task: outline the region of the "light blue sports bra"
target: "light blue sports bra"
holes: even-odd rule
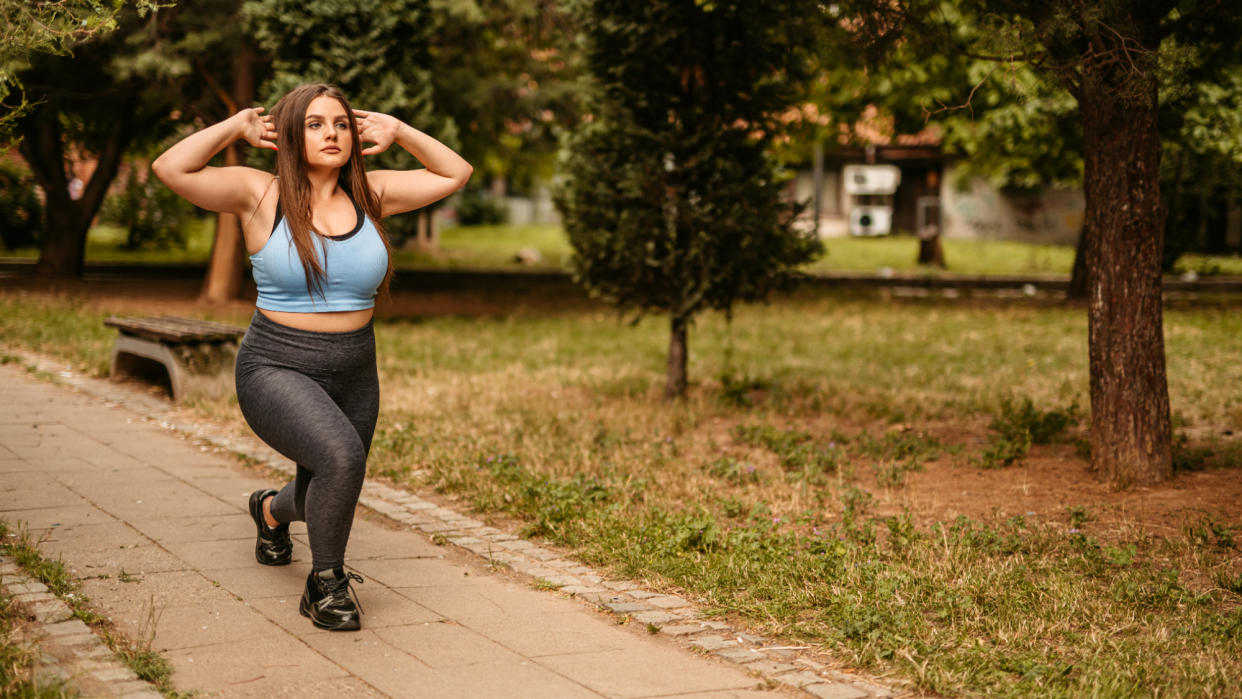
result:
[[[325,272],[320,289],[312,288],[312,294],[307,293],[307,278],[287,223],[277,202],[276,222],[269,238],[261,250],[251,255],[252,273],[258,289],[257,308],[266,310],[296,312],[352,311],[373,308],[377,289],[386,274],[388,263],[387,251],[376,227],[355,202],[358,223],[353,230],[341,236],[313,235],[319,262]]]

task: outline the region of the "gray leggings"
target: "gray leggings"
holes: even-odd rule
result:
[[[271,515],[280,522],[306,521],[314,571],[341,567],[366,469],[366,461],[378,414],[379,394],[373,325],[341,333],[304,331],[279,324],[256,311],[238,352],[235,372],[238,403],[248,424],[261,439],[297,464],[296,479],[280,490],[271,503]]]

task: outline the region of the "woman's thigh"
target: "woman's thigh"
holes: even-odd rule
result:
[[[260,438],[283,455],[313,472],[327,463],[349,462],[365,460],[366,446],[370,436],[364,441],[353,421],[316,380],[293,369],[269,366],[251,369],[238,377],[237,386],[238,402],[246,421]]]

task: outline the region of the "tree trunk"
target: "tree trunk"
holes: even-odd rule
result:
[[[687,342],[687,320],[683,318],[673,317],[670,324],[671,331],[667,361],[666,384],[664,395],[666,400],[672,400],[684,397],[687,389],[687,359],[688,355]]]
[[[1115,488],[1152,484],[1171,477],[1171,427],[1162,326],[1161,263],[1165,214],[1159,191],[1160,142],[1157,127],[1157,95],[1154,56],[1140,71],[1126,73],[1116,68],[1085,66],[1079,104],[1083,122],[1086,202],[1089,339],[1091,419],[1090,438],[1093,469]]]
[[[111,128],[102,151],[97,154],[97,166],[79,199],[70,198],[65,166],[63,134],[56,114],[36,106],[30,117],[23,122],[23,140],[21,149],[45,195],[45,226],[36,273],[43,278],[80,277],[83,273],[86,241],[92,219],[98,211],[109,186],[116,176],[122,155],[131,137],[126,125],[119,119]]]
[[[921,232],[919,236],[919,249],[916,262],[920,265],[926,265],[936,267],[940,269],[947,269],[940,233],[938,229]]]
[[[431,251],[438,248],[439,240],[439,231],[435,224],[435,205],[428,205],[415,213],[417,220],[416,238],[418,249]]]
[[[199,300],[209,303],[223,303],[240,297],[243,283],[245,262],[245,244],[240,222],[234,214],[218,213],[210,262]],[[254,98],[254,73],[255,49],[244,40],[233,60],[233,88],[231,94],[223,96],[231,113],[252,103]],[[235,142],[225,150],[225,165],[232,166],[245,164],[245,154]]]
[[[207,303],[219,304],[238,298],[242,288],[245,253],[244,238],[238,217],[232,214],[218,213],[216,219],[216,227],[211,256],[208,269],[200,295],[200,300]],[[230,145],[225,154],[225,165],[230,166],[241,164],[238,145]]]
[[[1067,295],[1067,300],[1076,301],[1085,301],[1088,296],[1088,282],[1086,250],[1088,231],[1085,221],[1081,228],[1077,243]]]

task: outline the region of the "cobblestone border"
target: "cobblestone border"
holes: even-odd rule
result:
[[[92,629],[74,615],[68,605],[54,594],[42,583],[27,575],[11,557],[0,555],[0,592],[11,597],[34,623],[29,627],[32,632],[12,638],[15,642],[36,647],[38,651],[32,673],[36,680],[54,678],[78,689],[88,696],[120,697],[124,699],[162,699],[163,695],[151,684],[139,678],[132,669],[124,664]]]
[[[660,634],[689,649],[739,664],[756,677],[824,699],[890,698],[894,690],[831,669],[826,659],[804,646],[782,646],[719,621],[703,619],[692,604],[681,597],[644,590],[635,582],[605,580],[597,571],[543,547],[405,491],[369,480],[365,484],[358,504],[430,537],[441,537],[459,547],[555,587],[559,592],[587,602],[606,612],[657,628]],[[104,380],[80,376],[51,359],[8,347],[7,352],[22,358],[31,367],[56,377],[59,382],[136,413],[162,427],[199,442],[202,449],[213,448],[240,456],[292,478],[296,471],[295,465],[254,437],[236,438],[213,426],[184,420],[184,414],[166,400],[149,397]]]

